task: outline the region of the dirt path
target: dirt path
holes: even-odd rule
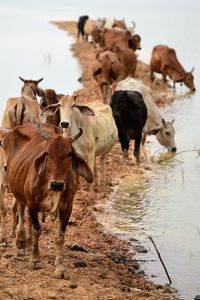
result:
[[[106,180],[108,184],[104,187],[98,188],[94,192],[89,194],[83,181],[80,182],[80,188],[75,198],[73,211],[65,237],[64,258],[66,269],[65,279],[54,279],[54,259],[55,255],[54,244],[54,234],[56,225],[49,218],[45,223],[40,241],[41,267],[37,270],[31,271],[29,266],[30,250],[23,252],[17,253],[14,240],[9,237],[7,245],[2,244],[0,248],[0,300],[12,299],[19,300],[44,300],[48,299],[91,300],[113,300],[136,299],[140,300],[153,299],[158,300],[179,299],[170,287],[166,286],[157,285],[150,282],[142,275],[137,274],[138,264],[129,253],[128,244],[114,236],[105,233],[101,225],[97,221],[94,213],[102,214],[102,210],[96,204],[106,202],[113,187],[113,178],[119,178],[130,172],[137,177],[149,176],[149,171],[142,167],[140,169],[134,165],[128,165],[123,161],[119,144],[116,144],[109,156],[106,163]],[[84,88],[75,92],[79,95],[79,100],[90,101],[101,98],[99,90],[91,75],[91,65],[95,56],[94,48],[89,44],[82,42],[72,44],[72,51],[79,61],[83,72],[82,79]],[[76,32],[76,26],[75,22],[58,22],[57,26],[75,36]],[[142,76],[148,80],[148,66],[140,62],[137,71],[138,77]],[[11,226],[11,197],[8,197],[7,202],[8,206],[7,219],[7,229],[9,234]],[[156,90],[158,102],[162,98]]]

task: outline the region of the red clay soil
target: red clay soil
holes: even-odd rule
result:
[[[131,172],[137,178],[152,176],[146,166],[137,167],[133,162],[128,164],[123,161],[119,143],[115,144],[106,162],[106,186],[98,187],[94,191],[89,193],[85,182],[81,179],[79,190],[75,196],[73,212],[66,232],[64,248],[65,279],[54,279],[54,260],[55,256],[54,241],[54,236],[56,225],[48,217],[43,227],[43,232],[39,241],[41,260],[41,268],[31,271],[29,261],[31,255],[30,248],[23,252],[17,252],[14,239],[8,236],[11,230],[11,194],[7,198],[7,222],[8,242],[0,245],[0,300],[14,299],[19,300],[44,300],[48,299],[91,300],[113,300],[136,299],[141,300],[152,299],[156,300],[179,299],[172,287],[158,285],[151,282],[143,275],[138,274],[134,256],[130,254],[128,243],[112,235],[105,232],[103,227],[96,219],[95,214],[103,215],[103,209],[99,209],[98,202],[105,203],[113,189],[114,183],[113,178],[118,179]],[[79,61],[82,71],[82,78],[83,88],[77,91],[79,101],[91,101],[102,99],[98,86],[92,77],[91,68],[95,58],[95,50],[91,44],[82,41],[73,43],[71,48],[74,55]],[[76,37],[76,22],[55,22],[58,27]],[[149,66],[139,61],[137,71],[137,78],[144,79],[148,84]],[[154,91],[158,101],[162,101],[164,92],[167,100],[171,101],[173,97],[169,97],[163,89],[162,84],[158,83]]]

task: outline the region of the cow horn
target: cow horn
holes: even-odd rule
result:
[[[26,80],[19,76],[19,78],[22,82],[26,83],[27,80]]]
[[[74,135],[70,137],[73,143],[75,140],[76,140],[82,135],[83,131],[80,127],[79,130],[75,135]]]
[[[37,84],[43,80],[45,78],[40,78],[42,79],[36,80]]]
[[[194,69],[194,67],[193,67],[190,73],[193,73]]]

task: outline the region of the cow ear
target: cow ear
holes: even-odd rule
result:
[[[82,158],[76,151],[72,146],[72,167],[75,172],[80,176],[84,178],[88,183],[92,183],[93,181],[93,175],[91,170],[87,164]]]
[[[91,116],[95,116],[95,114],[93,110],[87,106],[76,104],[75,104],[72,106],[78,108],[83,115]]]
[[[156,135],[160,130],[159,126],[158,128],[155,128],[147,132],[148,135]]]
[[[45,151],[44,151],[35,159],[34,166],[35,164],[35,169],[39,176],[41,176],[43,173],[46,167],[47,161],[47,157],[48,153]]]
[[[45,117],[54,115],[56,113],[60,106],[60,103],[55,103],[57,104],[52,104],[44,108],[41,113],[41,116],[45,116]]]

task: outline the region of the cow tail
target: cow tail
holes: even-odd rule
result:
[[[23,123],[24,116],[25,104],[23,100],[23,98],[19,99],[21,100],[18,100],[16,111],[16,125],[22,125]]]

